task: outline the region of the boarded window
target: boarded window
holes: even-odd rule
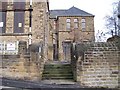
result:
[[[24,33],[24,12],[14,12],[14,33]]]
[[[14,0],[14,4],[13,8],[16,9],[24,10],[25,8],[25,0]]]
[[[14,4],[13,8],[17,10],[14,12],[14,33],[24,33],[24,16],[25,12],[21,10],[24,10],[25,8],[25,0],[14,0]],[[19,11],[20,9],[21,11]]]
[[[0,2],[0,12],[1,10],[0,15],[0,33],[5,33],[6,21],[6,14],[5,10],[7,9],[7,2]]]
[[[7,0],[6,2],[2,2],[1,0],[0,5],[0,10],[4,10],[3,11],[7,9]]]
[[[0,12],[0,33],[5,33],[6,29],[6,12]]]

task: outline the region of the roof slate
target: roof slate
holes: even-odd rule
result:
[[[91,14],[80,9],[73,6],[73,7],[70,8],[66,10],[50,10],[50,18],[55,18],[59,16],[95,16]]]

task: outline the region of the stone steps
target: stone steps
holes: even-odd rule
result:
[[[45,64],[42,78],[44,80],[48,80],[46,79],[52,80],[50,79],[57,80],[65,80],[63,79],[68,80],[73,80],[73,75],[72,71],[71,64],[65,63],[52,63],[54,62],[51,63],[47,64],[49,63]]]

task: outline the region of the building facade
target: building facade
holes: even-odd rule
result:
[[[51,58],[55,58],[56,61],[58,59],[63,60],[68,60],[69,62],[71,53],[70,51],[71,43],[82,42],[93,42],[95,41],[94,34],[94,15],[91,14],[77,8],[73,6],[73,7],[70,8],[66,10],[51,10],[50,13],[50,33],[51,43],[52,41],[51,46],[53,43],[53,57]]]
[[[1,54],[17,54],[18,52],[18,45],[20,41],[25,41],[27,44],[27,48],[30,44],[34,43],[38,43],[43,42],[45,47],[47,47],[47,43],[48,21],[48,15],[49,7],[48,0],[37,1],[31,0],[13,0],[9,1],[11,0],[4,2],[0,2],[1,5],[0,10],[0,16],[3,16],[1,17],[0,18],[0,49],[2,50]]]

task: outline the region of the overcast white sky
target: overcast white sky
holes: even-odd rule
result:
[[[74,6],[85,11],[94,15],[95,15],[94,21],[95,29],[96,33],[98,30],[106,31],[105,25],[105,21],[104,17],[107,15],[110,15],[112,11],[113,7],[112,8],[112,3],[117,1],[119,0],[49,0],[50,2],[50,10],[53,9],[68,9],[73,6]]]

